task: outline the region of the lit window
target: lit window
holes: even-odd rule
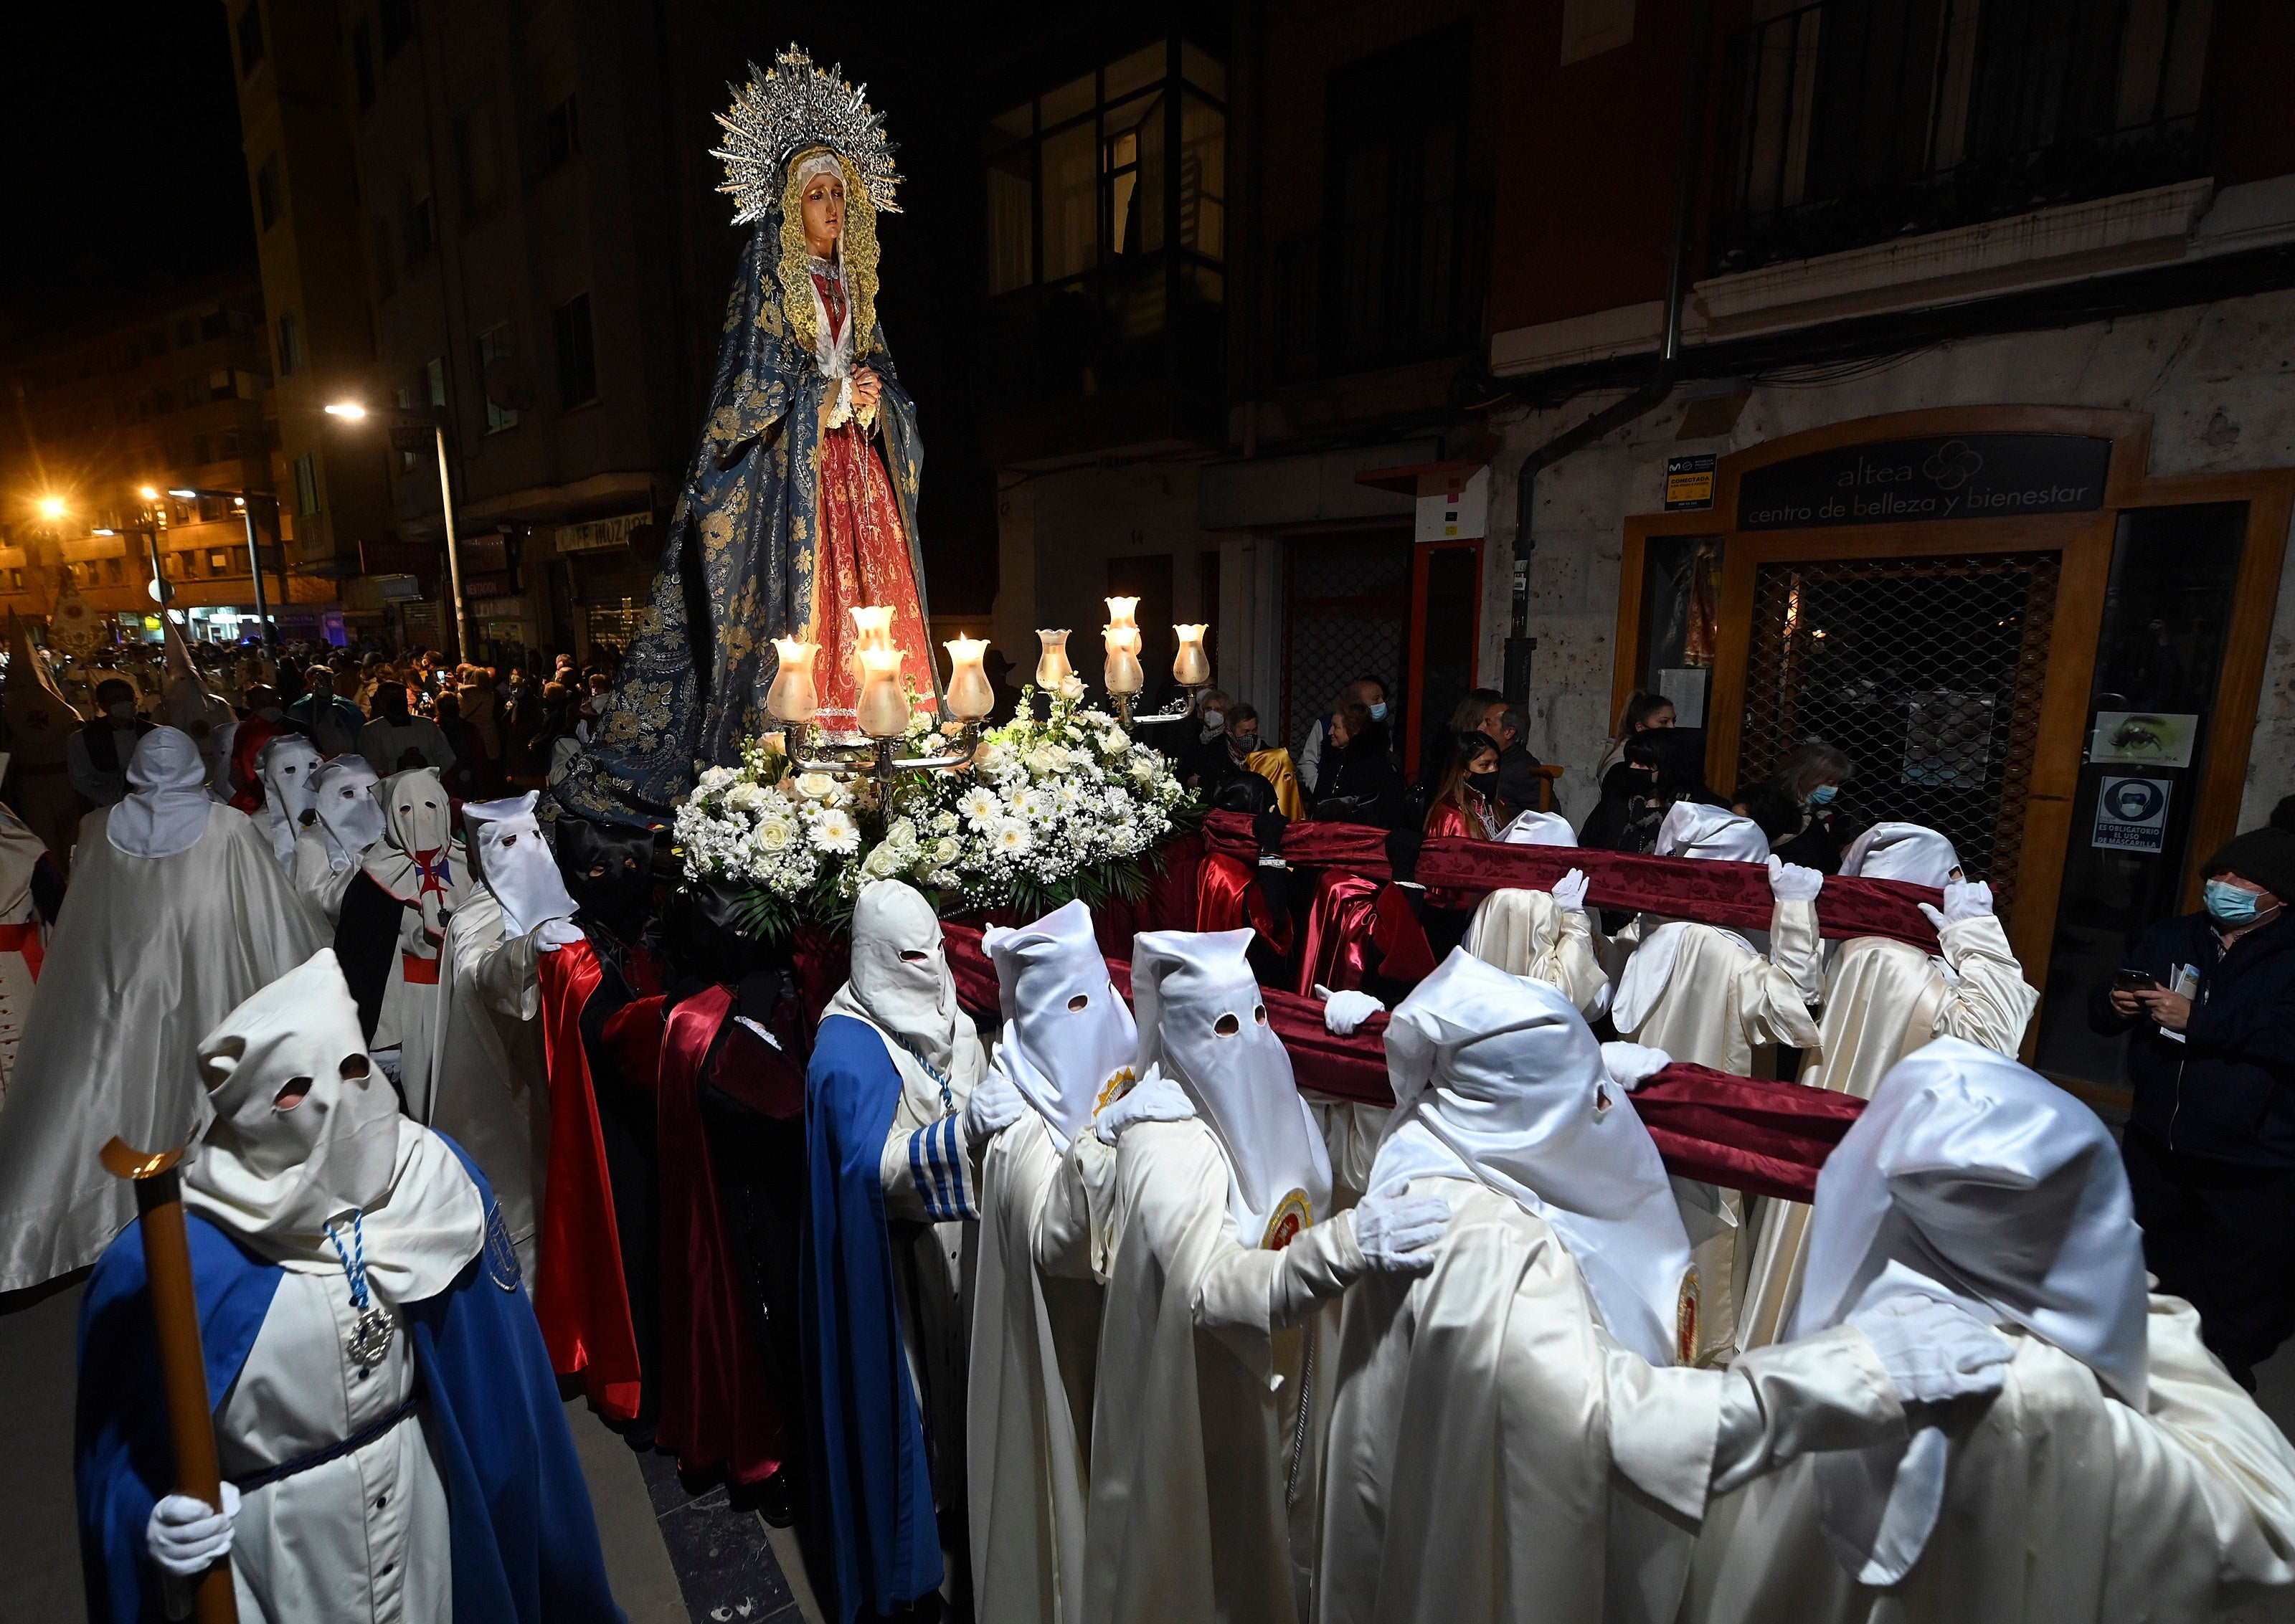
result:
[[[321,510],[319,485],[314,457],[311,453],[306,453],[294,460],[293,471],[298,515],[314,515]]]
[[[516,384],[510,327],[502,322],[478,335],[478,379],[485,395],[486,432],[491,434],[513,428],[520,420],[518,410],[510,404]]]

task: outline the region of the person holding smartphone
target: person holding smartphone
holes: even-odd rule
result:
[[[2120,967],[2089,996],[2090,1025],[2102,1034],[2130,1033],[2127,1069],[2136,1099],[2121,1147],[2149,1268],[2163,1292],[2188,1299],[2200,1314],[2203,1340],[2242,1386],[2254,1390],[2253,1368],[2295,1332],[2295,926],[2283,900],[2295,896],[2295,833],[2267,827],[2237,836],[2206,863],[2203,910],[2155,924],[2140,937]]]

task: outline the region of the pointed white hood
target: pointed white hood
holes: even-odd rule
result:
[[[1073,1141],[1121,1080],[1129,1078],[1139,1039],[1132,1014],[1110,981],[1087,905],[1074,900],[1029,926],[1016,930],[992,926],[984,934],[984,948],[997,968],[1003,1025],[992,1062],[1051,1125],[1062,1142]]]
[[[539,792],[529,791],[521,796],[495,801],[465,804],[463,811],[478,877],[502,907],[505,939],[522,937],[549,919],[570,919],[577,909],[543,840],[535,812]]]
[[[184,732],[163,725],[144,735],[135,746],[127,767],[128,796],[107,812],[105,827],[108,842],[127,856],[161,859],[190,849],[206,831],[213,802],[207,793],[207,767],[197,744]]]

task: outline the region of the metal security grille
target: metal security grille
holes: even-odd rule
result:
[[[1899,819],[1937,828],[1952,841],[1969,876],[1989,879],[2004,914],[2014,893],[2061,559],[2050,552],[1767,564],[1757,570],[1744,727],[1736,782],[1742,787],[1770,772],[1798,744],[1816,739],[1847,751],[1858,767],[1840,802],[1855,823]]]
[[[1345,684],[1365,675],[1375,675],[1390,687],[1391,716],[1401,716],[1411,592],[1411,544],[1408,535],[1365,536],[1314,536],[1296,538],[1286,549],[1285,738],[1295,749]]]

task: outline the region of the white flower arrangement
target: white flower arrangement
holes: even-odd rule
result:
[[[777,750],[753,744],[739,767],[707,769],[675,816],[674,832],[690,879],[732,885],[748,894],[757,934],[776,938],[798,923],[841,924],[861,885],[874,878],[902,877],[936,897],[944,911],[997,907],[1043,910],[1078,895],[1091,902],[1142,893],[1154,849],[1191,823],[1196,808],[1161,753],[1133,742],[1106,713],[1082,706],[1080,683],[1050,694],[1048,716],[1033,719],[1034,690],[1023,690],[1020,719],[985,733],[969,767],[904,775],[888,808],[878,808],[871,779],[796,771]],[[922,716],[911,728],[908,747],[925,754],[946,751],[954,740]]]

